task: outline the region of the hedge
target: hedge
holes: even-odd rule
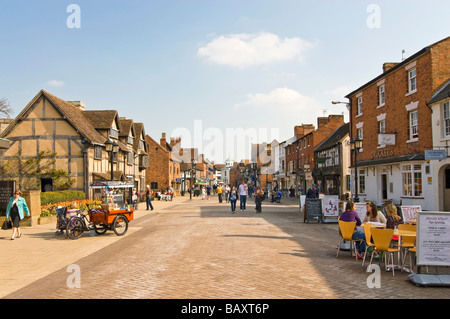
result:
[[[75,200],[81,200],[85,199],[85,193],[80,191],[62,190],[64,191],[45,192],[41,192],[40,199],[41,197],[41,205],[45,205]]]

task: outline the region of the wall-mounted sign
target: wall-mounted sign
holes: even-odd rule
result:
[[[381,145],[395,145],[396,143],[396,135],[394,134],[378,134],[378,144]]]
[[[446,155],[446,150],[425,150],[425,160],[445,160],[447,156]]]

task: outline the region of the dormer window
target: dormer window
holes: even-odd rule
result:
[[[113,138],[118,139],[119,135],[119,131],[117,129],[111,128],[110,131],[109,136]]]

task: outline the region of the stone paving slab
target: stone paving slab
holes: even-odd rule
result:
[[[122,239],[122,237],[117,236],[111,231],[107,231],[104,235],[96,236],[88,232],[83,234],[83,237],[77,240],[68,239],[65,234],[61,235],[56,235],[56,225],[52,223],[50,224],[38,225],[31,227],[21,227],[22,237],[11,241],[12,230],[0,230],[0,251],[3,255],[0,259],[0,298],[5,296],[29,284],[77,261],[82,258],[98,251],[105,247]],[[156,211],[174,204],[179,199],[175,198],[174,202],[168,201],[152,201]],[[134,218],[137,219],[154,212],[145,210],[145,204],[141,203],[138,210],[134,214]],[[126,236],[129,236],[141,228],[133,226],[136,222],[131,220]]]
[[[348,251],[343,251],[336,259],[336,249],[338,241],[337,224],[304,223],[303,218],[294,202],[285,201],[281,204],[263,203],[263,214],[255,214],[253,202],[249,201],[247,211],[231,214],[227,203],[219,204],[214,197],[210,200],[178,198],[173,202],[163,203],[153,212],[139,211],[140,216],[130,226],[130,232],[118,239],[115,235],[104,238],[100,236],[83,238],[72,243],[84,250],[76,254],[69,249],[64,253],[61,262],[50,264],[51,257],[44,260],[35,250],[41,250],[43,255],[53,253],[54,244],[67,241],[34,237],[33,249],[27,247],[29,268],[42,269],[43,265],[50,266],[44,274],[33,270],[29,279],[18,279],[24,272],[24,266],[14,268],[9,264],[5,265],[6,272],[14,278],[16,286],[1,294],[6,298],[90,299],[94,298],[119,299],[329,299],[450,299],[450,288],[419,288],[409,282],[406,273],[392,273],[380,270],[380,288],[370,288],[367,283],[370,273],[366,273],[360,262],[351,257]],[[66,283],[68,276],[66,268],[69,263],[76,263],[81,269],[81,288],[69,288]],[[23,252],[14,259],[19,265],[26,260]],[[11,244],[0,240],[0,245]]]

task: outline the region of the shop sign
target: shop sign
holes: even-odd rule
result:
[[[374,151],[371,153],[373,158],[379,158],[390,157],[394,155],[394,149],[380,149],[376,151]]]

